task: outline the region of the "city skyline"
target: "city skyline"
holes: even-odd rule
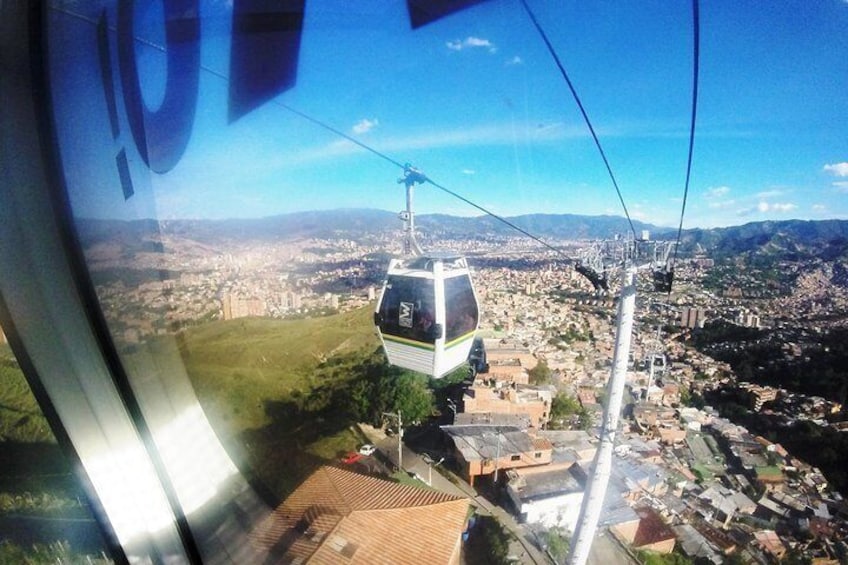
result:
[[[315,209],[364,208],[399,210],[404,202],[399,168],[283,107],[294,108],[402,163],[410,162],[437,182],[497,214],[507,216],[535,213],[623,215],[621,206],[577,106],[519,2],[485,2],[411,31],[405,3],[359,3],[355,9],[331,1],[306,5],[295,86],[230,124],[227,117],[230,16],[226,6],[210,2],[201,4],[203,23],[198,107],[185,154],[173,169],[163,174],[148,172],[132,149],[127,152],[136,195],[124,202],[116,182],[113,148],[96,62],[88,54],[61,54],[76,63],[80,76],[56,72],[57,86],[68,95],[59,101],[59,118],[86,110],[91,126],[86,138],[76,137],[63,153],[75,215],[143,219],[261,217]],[[844,131],[848,110],[842,94],[848,90],[848,1],[771,5],[770,9],[713,2],[700,7],[700,87],[694,158],[684,227],[718,227],[762,220],[848,218],[848,138]],[[692,8],[690,4],[552,5],[530,4],[569,73],[604,147],[632,218],[662,226],[677,226],[683,196],[692,88]],[[143,97],[152,109],[162,101],[164,82],[156,78],[166,67],[162,51],[136,43]],[[416,193],[416,212],[474,216],[480,211],[427,185]],[[136,33],[154,44],[164,43],[155,7],[137,9]],[[91,24],[77,19],[66,28],[84,38],[91,34]]]

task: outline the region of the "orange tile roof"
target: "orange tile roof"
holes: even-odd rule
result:
[[[458,562],[460,535],[464,528],[469,500],[436,491],[422,489],[352,472],[334,467],[325,466],[320,468],[303,482],[251,535],[254,542],[269,552],[273,560],[280,563],[353,564],[392,563],[449,563]]]

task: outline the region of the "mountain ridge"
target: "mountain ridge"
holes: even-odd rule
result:
[[[209,243],[224,240],[282,240],[317,238],[327,239],[377,237],[398,233],[403,226],[396,213],[377,209],[342,208],[333,210],[298,212],[252,219],[196,220],[138,220],[130,221],[80,218],[77,223],[81,241],[85,247],[101,242],[118,240],[129,246],[136,246],[158,234],[174,235]],[[817,257],[828,260],[845,257],[848,246],[848,220],[793,220],[750,222],[742,225],[717,228],[694,228],[682,230],[681,251],[685,253],[703,252],[720,256],[751,254],[789,258]],[[539,213],[505,217],[507,221],[537,237],[567,240],[605,239],[631,231],[624,217],[605,215],[596,216]],[[415,217],[419,233],[432,237],[452,239],[521,236],[514,229],[490,216],[463,217],[440,214],[423,214]],[[637,232],[648,230],[654,239],[677,239],[676,229],[634,221],[633,225]]]

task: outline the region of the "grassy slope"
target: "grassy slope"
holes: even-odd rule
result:
[[[0,351],[0,442],[16,442],[31,443],[38,442],[55,443],[54,437],[21,371],[17,366],[6,345]]]
[[[179,336],[180,348],[188,374],[206,412],[219,435],[234,453],[245,453],[249,467],[274,497],[282,498],[315,468],[362,442],[349,427],[351,423],[342,416],[335,418],[307,406],[308,398],[315,402],[317,388],[329,388],[346,378],[350,367],[376,349],[379,344],[371,324],[372,308],[322,318],[303,320],[244,319],[213,322],[188,329]],[[44,443],[53,443],[49,456],[59,457],[58,447],[20,371],[15,365],[7,346],[0,348],[0,397],[0,459],[19,459],[20,443],[32,445],[33,461],[44,461]],[[0,490],[9,489],[0,476]]]
[[[316,384],[315,368],[323,361],[336,354],[376,348],[379,344],[370,323],[371,309],[365,308],[356,311],[322,318],[292,321],[252,318],[214,322],[189,329],[180,336],[180,350],[193,385],[210,416],[237,432],[268,425],[269,419],[263,408],[267,401],[288,398],[296,391],[308,393]]]
[[[321,365],[326,360],[346,354],[364,356],[379,346],[371,322],[371,308],[367,308],[323,318],[301,320],[243,319],[213,322],[186,330],[180,337],[180,348],[191,381],[211,422],[224,442],[246,452],[247,462],[261,483],[277,498],[282,498],[315,468],[361,442],[349,428],[350,423],[342,419],[315,418],[303,407],[304,399],[318,387],[344,377],[344,365],[331,368]]]
[[[37,513],[68,512],[70,508],[78,506],[76,499],[82,494],[68,463],[58,446],[54,436],[8,346],[4,344],[0,346],[0,514],[7,512],[32,512]]]

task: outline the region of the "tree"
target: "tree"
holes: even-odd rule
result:
[[[570,541],[561,528],[556,527],[549,530],[545,533],[545,540],[547,544],[547,549],[557,562],[565,561],[570,548]]]
[[[578,415],[578,421],[577,425],[578,429],[585,431],[589,430],[594,424],[592,416],[586,409],[581,407],[581,411]]]
[[[550,383],[552,371],[544,360],[540,360],[535,367],[534,367],[528,371],[530,384],[539,385],[547,384]]]
[[[466,562],[470,565],[500,565],[509,563],[508,559],[510,535],[494,516],[480,516],[470,534],[465,551]]]
[[[564,393],[560,393],[553,399],[551,407],[549,428],[554,429],[572,429],[576,418],[579,423],[586,411],[575,398]]]
[[[418,423],[432,416],[435,408],[433,392],[427,388],[427,378],[423,375],[405,371],[397,377],[394,385],[393,394],[392,411],[401,411],[404,422]]]
[[[685,386],[681,386],[679,389],[680,401],[680,405],[685,406],[690,406],[692,401],[691,393],[689,388]]]

